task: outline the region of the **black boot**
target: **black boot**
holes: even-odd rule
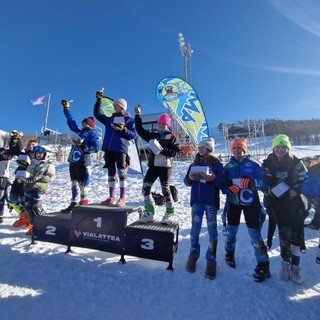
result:
[[[255,281],[257,282],[261,282],[265,280],[266,278],[270,277],[269,262],[269,261],[265,262],[262,262],[258,263],[254,271],[253,276]]]
[[[211,280],[215,279],[216,277],[216,265],[217,267],[216,261],[207,261],[207,264],[205,272],[205,277]]]
[[[196,264],[197,260],[194,256],[190,255],[189,255],[185,268],[187,272],[194,273],[196,270]]]
[[[72,210],[77,204],[76,202],[72,202],[67,208],[63,209],[59,212],[64,213],[66,213],[67,214],[72,212]]]
[[[233,252],[226,250],[225,260],[228,265],[232,268],[236,268],[235,260],[234,256],[234,252]]]

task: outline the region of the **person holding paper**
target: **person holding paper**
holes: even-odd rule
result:
[[[98,134],[97,135],[95,120],[93,117],[88,117],[82,120],[81,124],[81,128],[78,126],[70,110],[70,102],[66,100],[62,100],[61,103],[63,107],[63,112],[67,120],[67,124],[70,130],[69,137],[72,143],[72,147],[68,156],[70,179],[71,177],[71,190],[72,196],[70,205],[66,208],[61,210],[62,213],[70,213],[75,205],[84,205],[88,204],[88,190],[91,180],[91,159],[90,154],[97,153],[100,148],[100,144]]]
[[[264,201],[265,206],[270,216],[270,221],[274,221],[278,227],[280,246],[280,253],[282,260],[280,270],[280,277],[284,280],[290,280],[297,284],[303,284],[303,279],[300,264],[301,249],[305,250],[304,241],[304,220],[308,214],[308,203],[306,197],[301,192],[301,187],[307,170],[302,161],[291,153],[291,143],[288,136],[284,134],[278,134],[272,142],[272,153],[263,161],[262,168],[267,183],[267,187],[264,191],[265,194]]]
[[[174,220],[174,203],[170,189],[170,179],[172,171],[173,159],[179,151],[179,143],[175,134],[170,130],[171,120],[168,114],[162,114],[158,119],[158,130],[151,132],[143,128],[142,124],[141,109],[141,105],[139,105],[134,108],[135,114],[135,124],[137,132],[142,139],[149,143],[148,156],[148,169],[143,181],[142,194],[143,192],[145,210],[139,219],[139,223],[148,223],[154,221],[155,209],[155,202],[152,196],[151,191],[152,186],[158,177],[159,178],[164,198],[165,198],[166,212],[161,221],[164,224],[168,224]]]
[[[184,180],[185,185],[191,187],[191,196],[190,200],[192,224],[191,228],[190,237],[191,244],[190,253],[185,267],[187,272],[192,273],[196,271],[196,264],[200,254],[200,250],[199,237],[202,225],[203,215],[205,214],[207,223],[207,227],[209,238],[209,242],[206,254],[207,263],[205,273],[205,277],[213,280],[216,276],[216,255],[218,239],[217,224],[217,212],[220,208],[220,198],[219,189],[223,188],[225,184],[224,173],[223,167],[218,158],[214,156],[214,139],[210,138],[199,142],[198,147],[198,151],[193,162],[189,167]]]
[[[236,266],[235,258],[236,238],[240,222],[241,213],[244,213],[247,229],[250,237],[257,263],[253,276],[255,281],[261,282],[270,277],[269,264],[269,260],[266,247],[261,235],[260,212],[261,208],[258,191],[264,189],[266,184],[261,168],[256,162],[252,161],[247,153],[247,140],[244,138],[235,138],[232,142],[231,146],[232,156],[225,167],[225,176],[227,183],[225,190],[226,195],[227,225],[226,229],[225,258],[226,262],[230,267],[235,268]]]

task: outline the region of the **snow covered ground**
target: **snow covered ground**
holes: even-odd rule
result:
[[[119,265],[119,255],[88,249],[74,247],[72,254],[65,254],[66,246],[42,242],[30,246],[30,239],[22,229],[15,229],[10,226],[17,218],[16,214],[6,209],[4,223],[0,225],[0,254],[1,258],[0,279],[0,316],[1,320],[14,319],[75,319],[79,320],[94,319],[134,319],[162,320],[175,319],[221,319],[305,319],[309,320],[320,319],[320,266],[315,263],[319,231],[305,229],[307,252],[302,257],[301,266],[305,280],[304,284],[300,286],[281,280],[278,274],[281,261],[277,234],[269,251],[272,277],[261,283],[253,282],[252,275],[256,262],[243,219],[239,230],[236,253],[237,269],[228,268],[224,261],[224,237],[222,233],[221,215],[219,213],[219,239],[217,257],[217,278],[211,281],[204,277],[205,265],[205,252],[208,237],[204,223],[201,235],[202,250],[196,273],[192,274],[187,273],[184,268],[189,251],[190,214],[189,199],[189,189],[182,184],[189,162],[180,162],[175,164],[172,182],[179,190],[179,201],[176,205],[176,220],[180,225],[179,248],[174,258],[174,271],[166,271],[167,263],[158,261],[126,256],[127,264]],[[56,163],[56,180],[51,183],[44,204],[45,209],[49,212],[56,212],[68,205],[70,200],[70,184],[67,163]],[[93,179],[89,198],[92,203],[97,203],[107,198],[107,188],[105,174],[100,161],[93,166]],[[130,175],[127,196],[127,205],[142,205],[141,187],[142,183],[142,175]],[[303,147],[293,147],[293,153],[300,157],[318,155],[320,151],[318,147]],[[267,237],[267,221],[263,227],[263,237]],[[162,206],[159,210],[157,217],[161,218],[164,210]],[[221,209],[224,204],[224,196],[222,196]],[[159,190],[159,183],[154,188]],[[311,213],[307,220],[313,218]]]

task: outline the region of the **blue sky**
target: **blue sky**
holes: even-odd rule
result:
[[[92,115],[95,91],[104,86],[107,95],[114,98],[124,97],[129,103],[129,112],[133,114],[133,107],[138,103],[144,103],[143,113],[161,112],[166,110],[155,97],[155,89],[158,82],[166,76],[184,77],[183,60],[178,43],[178,33],[182,32],[186,40],[194,51],[191,60],[191,83],[199,95],[210,127],[218,125],[221,121],[230,122],[237,120],[277,118],[282,119],[308,119],[320,117],[320,2],[316,0],[301,1],[277,0],[186,0],[182,1],[126,0],[93,0],[89,1],[63,0],[1,0],[0,21],[0,99],[2,107],[2,121],[0,129],[7,131],[15,129],[28,133],[39,132],[44,123],[46,109],[42,106],[33,106],[29,101],[51,92],[51,101],[47,126],[51,129],[68,132],[60,103],[60,99],[73,99],[72,110],[79,124],[84,117]]]

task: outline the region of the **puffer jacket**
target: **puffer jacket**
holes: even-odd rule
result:
[[[121,115],[115,113],[108,117],[103,113],[102,108],[101,99],[97,99],[97,100],[94,106],[94,115],[96,119],[100,122],[105,125],[105,133],[103,141],[102,150],[105,151],[112,151],[124,153],[128,154],[129,140],[134,140],[137,136],[137,135],[134,123],[134,119],[127,112],[124,116],[124,122],[125,130],[121,132],[115,129],[111,126],[114,122],[114,118]]]
[[[157,131],[151,132],[143,128],[142,123],[142,119],[141,115],[135,115],[135,124],[137,132],[141,138],[147,142],[153,139],[159,142],[163,150],[159,154],[155,154],[150,150],[148,150],[148,166],[151,167],[153,166],[158,167],[164,167],[171,168],[173,163],[173,159],[178,152],[180,151],[179,147],[179,143],[177,137],[172,131],[168,130],[164,132]]]
[[[68,162],[70,163],[82,165],[86,166],[90,166],[91,160],[90,154],[98,152],[100,148],[100,144],[98,135],[96,130],[88,128],[82,129],[79,128],[73,116],[70,111],[65,109],[63,112],[67,120],[67,123],[71,131],[76,132],[83,141],[80,146],[73,144],[68,157]]]

